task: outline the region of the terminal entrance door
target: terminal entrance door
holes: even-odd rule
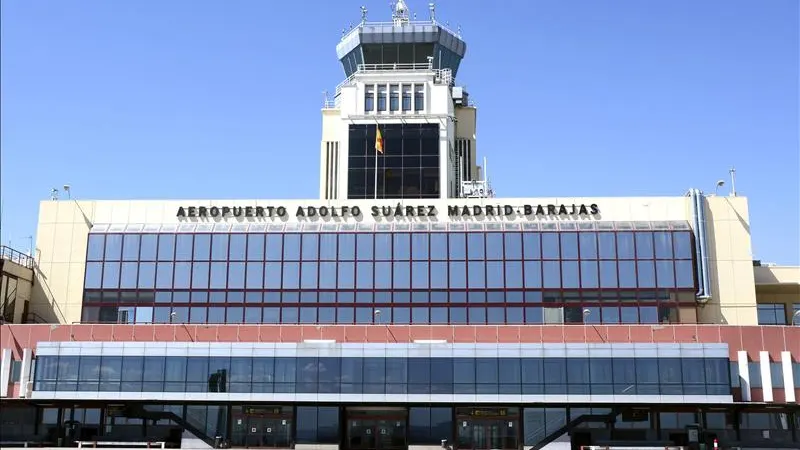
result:
[[[520,432],[518,408],[457,408],[456,416],[457,420],[457,448],[462,449],[487,450],[512,449],[518,449]]]
[[[262,447],[271,448],[290,448],[292,432],[292,408],[272,406],[246,405],[233,407],[232,416],[233,424],[232,431],[232,446],[254,448]]]
[[[403,408],[372,408],[361,407],[347,409],[347,444],[349,450],[407,450],[407,411]]]

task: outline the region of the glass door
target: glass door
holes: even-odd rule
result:
[[[517,449],[519,441],[519,424],[518,415],[507,409],[475,409],[467,411],[458,411],[457,420],[457,439],[456,446],[460,449],[487,450],[496,450]]]
[[[406,429],[406,416],[404,412],[370,410],[368,411],[348,411],[347,428],[347,448],[351,450],[407,450]]]
[[[283,407],[233,406],[232,447],[262,448],[291,448],[292,419],[291,408],[284,411]]]

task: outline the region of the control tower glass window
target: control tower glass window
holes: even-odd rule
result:
[[[384,153],[375,153],[376,125],[369,125],[350,125],[349,134],[348,198],[357,199],[387,198],[391,199],[410,198],[438,198],[440,193],[439,174],[439,124],[393,124],[381,125]],[[376,197],[375,190],[375,175],[376,163],[378,175]]]

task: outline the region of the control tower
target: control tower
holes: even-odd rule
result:
[[[434,3],[429,5],[429,20],[417,21],[403,0],[397,0],[392,7],[391,22],[368,22],[366,7],[361,7],[361,23],[349,30],[345,29],[336,50],[346,78],[336,87],[332,100],[326,92],[323,110],[320,175],[320,195],[322,199],[389,199],[454,198],[488,191],[476,163],[476,109],[470,102],[466,90],[456,84],[456,76],[467,47],[460,35],[437,21]]]

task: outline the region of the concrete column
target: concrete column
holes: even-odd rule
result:
[[[795,390],[796,386],[794,385],[793,370],[791,357],[791,353],[788,351],[781,351],[781,361],[783,378],[784,382],[785,400],[788,403],[792,403],[796,402]]]
[[[773,391],[771,377],[771,372],[769,352],[765,351],[759,351],[759,365],[761,376],[763,396],[763,402],[770,402],[774,401]]]
[[[738,367],[742,397],[742,401],[748,402],[751,401],[751,393],[750,380],[747,351],[738,351],[737,355],[738,359]]]
[[[32,360],[32,349],[26,348],[23,351],[23,355],[20,378],[20,385],[19,396],[24,399],[32,390],[31,378]]]
[[[11,349],[3,349],[0,353],[0,397],[8,397],[11,370],[12,354]]]

